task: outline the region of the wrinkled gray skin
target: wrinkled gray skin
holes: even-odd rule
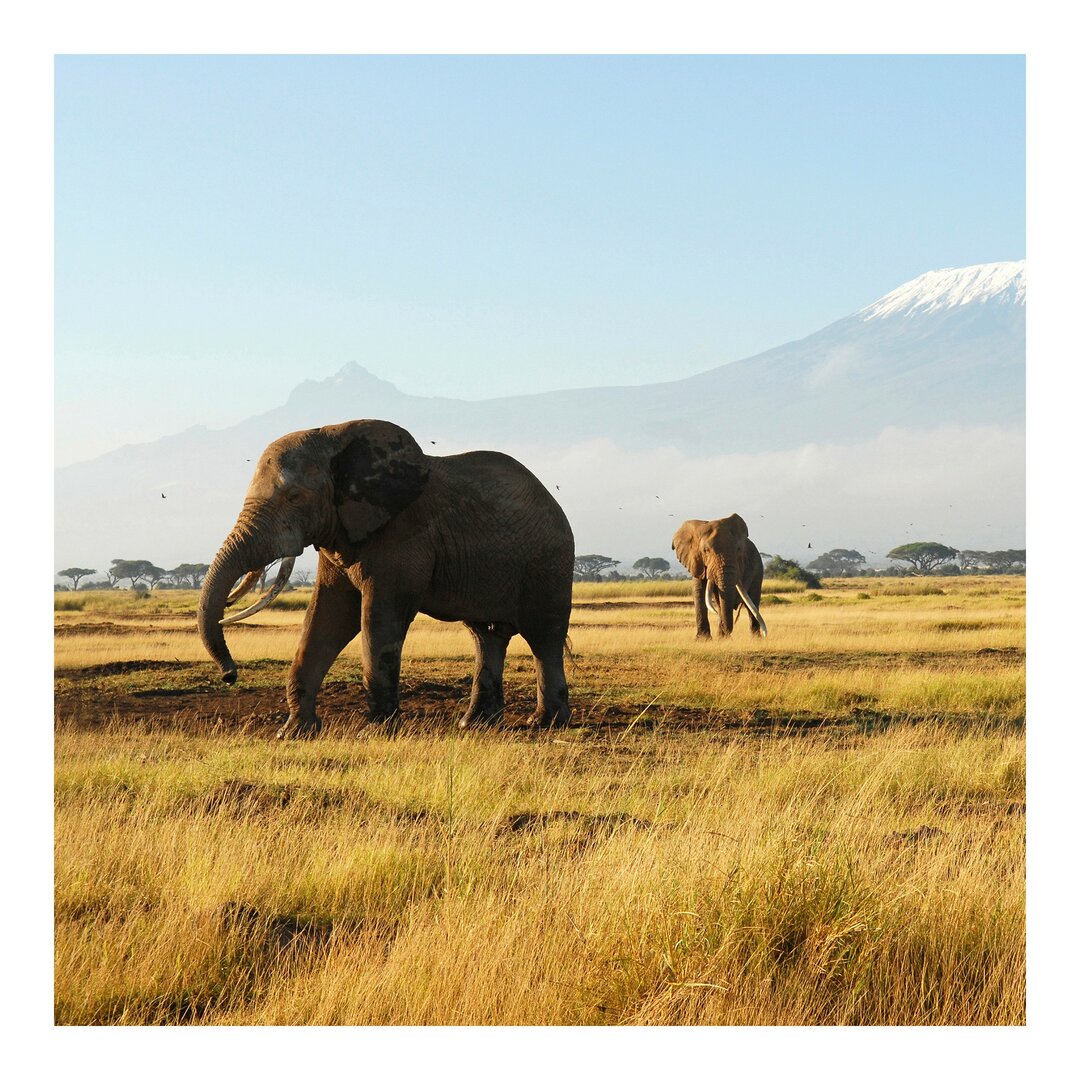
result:
[[[198,615],[199,635],[229,684],[237,671],[220,624],[232,585],[244,575],[315,544],[319,552],[317,577],[287,684],[289,718],[278,737],[312,736],[321,729],[315,701],[325,675],[342,649],[362,630],[362,656],[370,719],[397,725],[401,652],[408,627],[419,611],[439,620],[464,622],[475,640],[476,664],[470,704],[460,723],[495,720],[503,712],[503,668],[509,638],[520,632],[535,655],[538,703],[531,721],[544,725],[566,725],[570,714],[562,656],[570,617],[574,549],[572,532],[563,511],[539,481],[520,462],[498,452],[478,451],[443,457],[427,456],[407,431],[386,421],[363,420],[290,434],[270,444],[260,459],[238,519],[214,560],[202,587]]]
[[[681,563],[694,578],[695,617],[698,638],[710,638],[710,628],[706,592],[719,613],[717,635],[722,638],[731,634],[737,609],[741,606],[748,611],[752,635],[760,635],[764,627],[758,611],[756,618],[739,595],[735,585],[741,584],[755,606],[759,608],[763,575],[763,563],[757,548],[749,538],[746,523],[737,513],[725,518],[709,521],[691,519],[683,523],[673,536],[672,547]]]

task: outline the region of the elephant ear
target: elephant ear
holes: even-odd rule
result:
[[[697,525],[701,523],[686,521],[676,532],[672,541],[672,549],[680,562],[692,576],[699,578],[703,577],[705,573],[705,567],[701,555]]]
[[[746,541],[748,538],[748,526],[742,517],[735,512],[729,516],[721,520],[719,524],[724,525],[735,538],[740,541]]]
[[[365,420],[342,426],[335,432],[341,447],[330,460],[337,514],[351,543],[361,543],[417,499],[428,482],[430,470],[426,457],[416,441],[405,429],[385,421]]]

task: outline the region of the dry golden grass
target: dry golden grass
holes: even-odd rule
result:
[[[573,738],[526,743],[489,735],[347,740],[284,747],[238,739],[134,738],[122,732],[65,735],[57,763],[57,1020],[62,1023],[227,1023],[412,1024],[735,1023],[1002,1024],[1023,1021],[1023,743],[1019,736],[938,726],[900,728],[837,746],[824,739],[715,742],[704,736],[645,733],[599,743]]]
[[[771,637],[755,642],[741,623],[730,642],[694,642],[687,593],[581,590],[574,613],[572,682],[579,727],[532,737],[510,730],[454,731],[459,701],[395,739],[329,721],[328,734],[313,743],[282,744],[256,734],[165,731],[123,717],[89,725],[61,720],[56,735],[56,1020],[62,1024],[1024,1024],[1024,887],[1023,578],[848,582],[764,608]],[[107,718],[111,695],[167,689],[182,711],[210,681],[187,600],[171,593],[166,604],[107,596],[109,607],[57,612],[58,711],[81,693]],[[229,639],[256,685],[277,686],[293,649],[301,613],[270,611]],[[403,672],[462,678],[471,672],[471,644],[462,628],[421,618],[410,635]],[[129,659],[171,661],[160,669],[93,674],[80,668]],[[508,664],[508,687],[527,692],[532,668],[518,648]],[[354,677],[356,654],[348,651],[339,667]]]

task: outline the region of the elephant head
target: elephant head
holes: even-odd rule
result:
[[[756,582],[759,595],[761,576],[761,559],[756,547],[749,539],[747,524],[737,513],[724,518],[710,521],[686,520],[673,537],[672,547],[681,563],[694,578],[704,582],[705,605],[719,618],[719,633],[724,637],[732,632],[735,613],[741,601],[746,606],[763,633],[767,632],[758,607],[751,596],[751,583]],[[707,618],[703,613],[701,617],[707,628]]]
[[[363,420],[289,434],[271,443],[261,456],[236,524],[222,545],[204,579],[197,612],[200,637],[228,684],[236,680],[236,666],[225,643],[223,626],[246,618],[270,603],[287,583],[295,559],[309,544],[337,551],[361,544],[419,497],[429,479],[429,462],[412,436],[399,426],[380,420]],[[228,618],[223,618],[225,608],[251,589],[269,563],[282,559],[276,582],[259,602]]]

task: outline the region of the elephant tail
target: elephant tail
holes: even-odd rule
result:
[[[568,664],[572,672],[576,674],[576,658],[573,649],[571,638],[568,634],[564,641],[563,650],[565,662]]]

